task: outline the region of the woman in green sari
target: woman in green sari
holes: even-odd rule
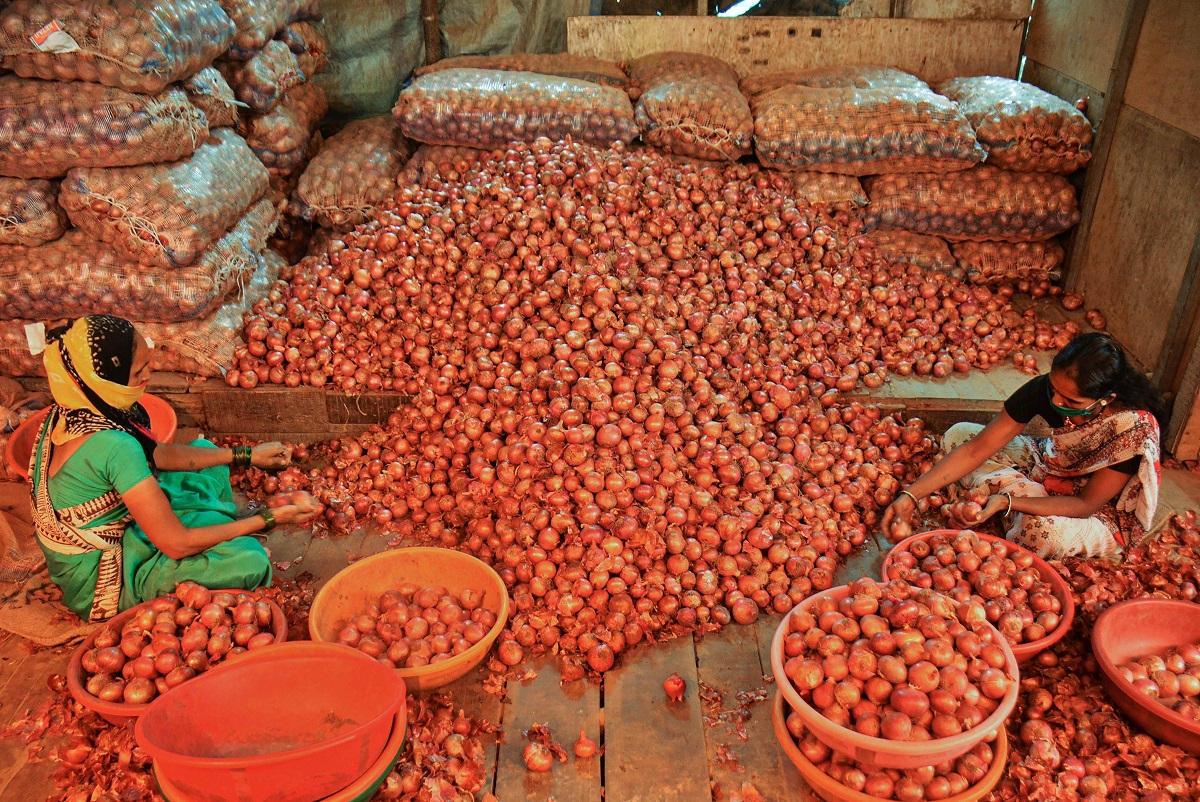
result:
[[[189,445],[158,443],[150,436],[148,417],[139,403],[149,377],[149,346],[129,321],[106,315],[91,315],[48,333],[44,362],[55,404],[38,434],[30,465],[35,530],[52,578],[63,591],[65,605],[86,620],[102,621],[125,609],[174,590],[176,583],[189,579],[211,588],[255,588],[271,582],[271,566],[263,545],[250,535],[268,530],[277,523],[304,524],[314,516],[318,505],[306,495],[297,502],[237,519],[229,477],[230,464],[277,468],[290,463],[290,451],[277,442],[225,450],[200,439]]]

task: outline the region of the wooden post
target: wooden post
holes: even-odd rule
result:
[[[425,48],[425,64],[432,64],[442,59],[442,47],[439,14],[439,0],[421,0],[421,15]]]

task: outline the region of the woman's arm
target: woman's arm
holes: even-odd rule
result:
[[[1079,495],[1036,497],[1012,496],[1011,510],[1038,516],[1060,516],[1074,518],[1088,518],[1119,494],[1132,477],[1110,468],[1103,468],[1090,475]],[[1008,507],[1008,497],[1004,493],[990,496],[979,518],[971,523],[979,523],[997,513],[1003,513]]]
[[[147,477],[122,494],[122,498],[134,519],[145,532],[153,544],[171,559],[178,560],[200,553],[214,546],[240,536],[256,533],[266,529],[266,521],[259,515],[215,525],[191,528],[185,526],[172,509],[166,496],[154,477]],[[279,524],[304,523],[312,518],[316,510],[316,504],[306,505],[287,505],[271,510]]]
[[[171,471],[197,471],[208,467],[232,464],[233,450],[229,448],[216,448],[167,443],[159,443],[154,452],[155,467],[160,470]],[[254,467],[265,468],[283,468],[290,464],[291,450],[276,441],[257,445],[251,450],[251,463]]]

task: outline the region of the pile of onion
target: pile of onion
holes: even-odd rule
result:
[[[1119,672],[1139,692],[1193,721],[1200,721],[1200,660],[1200,647],[1195,644],[1184,644],[1159,655],[1149,655],[1117,665]]]
[[[443,587],[422,587],[407,581],[395,589],[387,590],[360,615],[347,621],[338,633],[338,642],[356,649],[396,668],[415,668],[440,662],[461,654],[484,638],[497,621],[495,613],[480,606],[482,590],[466,589],[456,596]]]
[[[990,769],[995,756],[991,745],[985,740],[954,760],[916,769],[900,770],[878,767],[854,761],[851,757],[831,749],[805,728],[798,712],[790,711],[786,719],[786,726],[802,755],[825,774],[851,790],[879,799],[901,802],[922,802],[926,800],[939,800],[963,793],[980,782]]]
[[[81,658],[87,692],[106,702],[144,704],[228,658],[249,650],[273,644],[276,636],[272,630],[273,607],[249,592],[211,591],[189,581],[178,584],[175,594],[160,597],[147,603],[119,629],[109,624],[97,634],[92,646]]]
[[[955,736],[980,724],[996,709],[1016,679],[1005,672],[1007,659],[984,615],[983,606],[975,601],[956,602],[938,593],[896,581],[884,585],[865,578],[851,583],[849,594],[840,601],[828,595],[818,596],[807,608],[792,611],[783,643],[784,675],[801,697],[829,720],[867,736],[899,741],[924,740]]]
[[[1026,643],[1044,638],[1061,624],[1062,602],[1054,593],[1051,585],[1044,581],[1035,564],[1035,555],[1022,547],[1001,541],[983,539],[970,529],[952,535],[936,534],[925,540],[912,541],[907,551],[893,551],[886,577],[944,593],[959,602],[974,600],[983,605],[987,620],[997,628],[1010,644]]]

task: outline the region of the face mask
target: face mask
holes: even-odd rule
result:
[[[1088,415],[1095,411],[1099,407],[1103,407],[1108,402],[1104,399],[1100,399],[1083,408],[1065,407],[1057,405],[1053,402],[1054,390],[1052,386],[1048,385],[1048,396],[1051,405],[1055,411],[1065,418],[1070,418]]]

